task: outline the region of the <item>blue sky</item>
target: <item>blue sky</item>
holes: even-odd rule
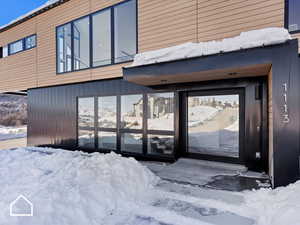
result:
[[[44,4],[47,0],[9,0],[7,1],[1,0],[0,15],[0,26],[1,26],[8,23],[12,20]]]

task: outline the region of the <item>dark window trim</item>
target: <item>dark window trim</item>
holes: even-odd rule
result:
[[[284,15],[284,26],[288,31],[289,29],[289,0],[285,0]],[[293,31],[289,31],[290,34],[300,33],[300,28],[297,30]]]
[[[78,146],[79,134],[79,129],[86,130],[94,131],[94,137],[95,149],[103,153],[116,152],[116,153],[132,155],[133,156],[150,157],[150,158],[154,155],[160,158],[173,159],[176,151],[175,146],[176,141],[177,143],[175,130],[176,112],[175,113],[176,107],[177,95],[175,91],[169,90],[170,91],[148,92],[135,92],[126,94],[106,95],[96,95],[76,96],[76,129],[77,127],[76,145],[82,149],[82,147]],[[147,130],[148,105],[148,94],[158,94],[161,93],[174,93],[174,131],[158,130]],[[140,129],[121,128],[121,96],[129,96],[131,95],[141,95],[143,98],[143,117],[142,128]],[[99,127],[98,121],[99,105],[99,97],[116,97],[117,105],[116,103],[117,119],[117,124],[116,128],[109,128]],[[172,136],[174,139],[174,148],[172,154],[153,154],[148,152],[148,135],[159,135]],[[84,98],[94,98],[95,115],[94,119],[94,123],[95,127],[79,127],[79,99]],[[138,153],[123,151],[121,149],[121,141],[122,135],[127,133],[130,134],[142,134],[142,153]],[[112,132],[116,133],[116,150],[99,148],[98,141],[98,132]]]
[[[115,47],[114,34],[114,8],[118,6],[126,3],[131,1],[135,1],[136,9],[136,55],[138,52],[138,0],[126,0],[116,4],[106,7],[94,12],[87,15],[85,15],[73,20],[57,26],[56,27],[56,74],[59,75],[63,74],[76,72],[89,69],[93,69],[114,65],[122,64],[130,62],[134,61],[132,60],[128,60],[120,62],[115,63],[115,52],[114,45]],[[58,29],[68,24],[71,24],[71,33],[72,39],[71,41],[73,45],[73,32],[73,25],[75,21],[85,18],[85,17],[89,17],[90,24],[89,29],[90,27],[90,35],[94,34],[93,33],[92,28],[92,16],[106,10],[111,10],[111,52],[111,63],[103,65],[95,66],[93,66],[93,52],[92,54],[93,48],[93,38],[91,35],[90,40],[89,48],[90,54],[90,63],[89,67],[77,70],[74,70],[74,55],[72,54],[72,63],[71,61],[72,66],[70,67],[72,67],[71,71],[67,71],[61,72],[58,71],[58,54],[57,49],[58,51],[57,33]],[[74,51],[74,46],[72,46],[72,52]]]
[[[8,50],[8,56],[14,55],[19,53],[22,52],[32,49],[36,47],[37,47],[37,34],[33,34],[31,35],[30,35],[15,41],[7,44]],[[36,38],[36,42],[35,46],[30,48],[26,48],[26,39],[30,37],[32,37],[35,36]],[[11,45],[15,44],[16,43],[20,41],[22,41],[22,50],[18,51],[14,53],[11,53]]]

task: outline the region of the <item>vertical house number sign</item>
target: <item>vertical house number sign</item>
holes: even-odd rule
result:
[[[283,123],[289,123],[290,121],[288,110],[288,103],[287,98],[288,88],[287,83],[283,83],[283,98],[284,102],[283,109]]]

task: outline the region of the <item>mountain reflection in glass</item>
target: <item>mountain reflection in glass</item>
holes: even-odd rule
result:
[[[90,128],[94,127],[94,98],[92,97],[90,98],[79,98],[78,101],[78,126],[81,127],[90,127]]]
[[[239,95],[217,95],[213,96],[194,96],[188,97],[188,148],[190,153],[196,153],[220,156],[233,157],[239,157]]]
[[[174,93],[157,93],[155,94],[148,94],[148,130],[160,130],[173,131],[174,129]]]
[[[115,96],[110,96],[106,97],[99,97],[98,100],[98,121],[99,127],[106,128],[116,128],[117,120],[117,97]]]
[[[121,96],[121,128],[132,129],[142,129],[143,115],[143,95],[123,95],[125,96]]]

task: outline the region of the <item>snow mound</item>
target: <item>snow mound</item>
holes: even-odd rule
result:
[[[254,191],[244,192],[245,205],[246,207],[244,208],[245,212],[251,213],[253,218],[257,219],[257,224],[262,225],[279,225],[290,224],[296,225],[300,224],[300,214],[299,216],[300,208],[300,181],[285,187],[280,187],[273,190],[271,189],[262,189]]]
[[[158,179],[152,172],[132,158],[125,158],[113,153],[109,154],[73,152],[60,149],[56,150],[48,148],[21,148],[14,150],[0,150],[0,177],[1,195],[0,208],[2,209],[0,213],[0,224],[21,225],[19,224],[44,225],[55,225],[70,224],[74,225],[91,224],[103,224],[104,219],[111,216],[117,211],[124,209],[130,210],[130,205],[145,201],[147,194],[151,193],[153,187],[158,181]],[[34,206],[34,216],[26,218],[22,217],[9,217],[9,204],[21,194],[30,200]]]
[[[135,56],[133,64],[127,67],[132,67],[151,64],[172,61],[182,59],[202,56],[215,54],[225,52],[230,52],[239,50],[271,45],[280,44],[292,39],[287,29],[281,28],[273,27],[275,28],[268,28],[243,32],[238,36],[231,38],[224,39],[220,41],[213,41],[194,43],[189,42],[184,44],[152,51],[150,51],[138,54]]]

